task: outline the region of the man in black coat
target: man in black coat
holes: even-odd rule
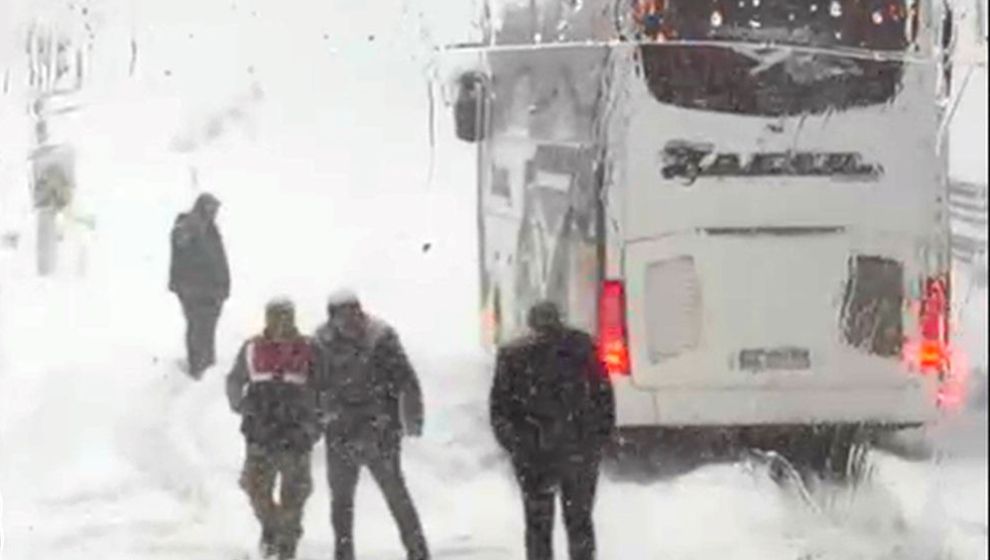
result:
[[[529,312],[530,333],[502,347],[497,355],[495,376],[490,399],[491,424],[497,441],[509,453],[523,497],[526,526],[527,560],[552,560],[552,536],[555,496],[558,490],[561,494],[571,560],[592,560],[595,556],[595,541],[592,514],[601,455],[614,427],[614,397],[611,385],[597,357],[596,347],[589,335],[565,326],[555,305],[549,302],[535,304]]]
[[[401,439],[403,435],[420,436],[423,423],[423,403],[417,376],[394,330],[388,325],[364,312],[358,299],[352,292],[343,291],[331,296],[328,306],[328,321],[318,329],[315,337],[323,365],[320,383],[321,401],[326,429],[327,474],[331,493],[332,523],[335,535],[335,560],[354,560],[353,535],[354,499],[360,467],[367,466],[382,492],[399,530],[409,560],[428,560],[429,553],[419,518],[403,477],[400,460]]]
[[[179,297],[187,323],[186,342],[189,374],[198,380],[206,369],[215,363],[215,333],[222,306],[230,291],[229,267],[222,239],[215,222],[220,203],[213,195],[205,193],[197,198],[191,211],[181,214],[176,218],[171,234],[171,257],[169,289]]]

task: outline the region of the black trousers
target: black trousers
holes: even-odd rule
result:
[[[560,494],[571,560],[594,560],[596,547],[592,514],[596,492],[600,459],[595,456],[578,456],[562,458],[530,457],[513,459],[516,477],[522,493],[526,527],[525,542],[528,560],[553,560],[552,539],[556,495]]]
[[[371,443],[334,440],[328,433],[327,444],[327,473],[331,496],[331,520],[335,536],[335,560],[355,560],[353,532],[355,493],[361,467],[366,466],[384,495],[385,500],[396,523],[409,560],[427,560],[430,556],[420,521],[402,474],[400,458],[400,445],[398,441],[383,444],[379,442]]]
[[[186,335],[186,345],[189,374],[198,379],[206,369],[215,363],[215,337],[217,325],[223,304],[223,300],[217,297],[203,296],[192,297],[188,296],[179,296],[187,324]]]

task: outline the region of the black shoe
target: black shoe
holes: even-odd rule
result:
[[[266,559],[275,557],[278,551],[277,545],[276,544],[274,531],[267,529],[263,529],[259,544],[259,551],[262,557]]]
[[[353,547],[348,545],[344,545],[339,543],[335,547],[335,551],[334,560],[354,560],[355,558]]]
[[[205,372],[209,366],[203,365],[197,365],[189,370],[188,374],[189,374],[191,378],[197,381],[201,380]]]
[[[278,547],[277,556],[278,560],[291,560],[295,559],[297,543],[294,539],[290,540],[286,539],[279,543]]]
[[[420,547],[415,548],[407,552],[407,556],[408,560],[430,560],[430,556],[428,550],[425,545]]]

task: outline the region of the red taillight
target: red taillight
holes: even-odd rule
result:
[[[931,373],[938,372],[945,359],[945,351],[942,343],[935,341],[924,340],[919,347],[919,363],[923,371],[927,373]]]
[[[948,282],[947,278],[935,277],[926,280],[924,296],[920,308],[920,339],[918,361],[923,373],[945,373],[948,369],[949,305]]]
[[[627,337],[625,308],[626,304],[624,286],[622,281],[608,280],[603,283],[599,303],[599,327],[598,331],[599,341],[599,357],[609,375],[628,375],[630,371],[630,364]]]

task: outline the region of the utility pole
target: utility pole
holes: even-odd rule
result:
[[[85,49],[71,35],[52,25],[37,22],[29,29],[26,45],[28,60],[28,83],[31,101],[29,109],[34,120],[33,145],[28,156],[31,166],[29,180],[37,220],[36,259],[37,272],[41,277],[54,274],[57,264],[60,219],[70,210],[75,190],[75,153],[72,146],[64,139],[59,139],[56,125],[61,117],[76,110],[72,99],[83,86]]]

